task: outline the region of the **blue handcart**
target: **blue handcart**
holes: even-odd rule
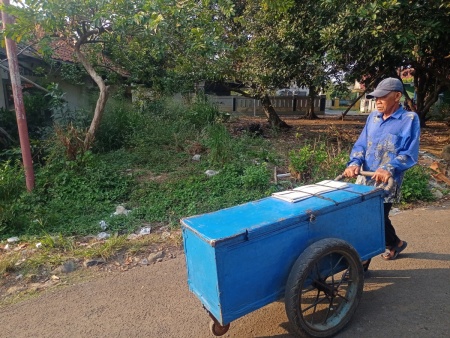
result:
[[[274,197],[270,197],[210,213],[181,219],[189,289],[197,296],[212,319],[209,330],[217,337],[227,332],[231,322],[270,303],[284,298],[286,312],[292,328],[299,336],[329,337],[341,330],[350,320],[355,312],[362,294],[364,281],[362,262],[385,251],[383,202],[384,190],[348,183],[346,187],[315,195],[295,203],[287,202]]]

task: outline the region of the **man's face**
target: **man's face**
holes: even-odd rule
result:
[[[390,93],[382,97],[378,97],[374,99],[376,99],[376,106],[378,111],[384,114],[390,114],[394,112],[398,107],[401,94],[400,92],[390,92]]]

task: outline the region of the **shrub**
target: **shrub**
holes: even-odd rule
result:
[[[194,102],[186,111],[183,117],[185,119],[197,129],[201,129],[208,125],[213,124],[219,117],[219,111],[217,107],[208,102],[207,98],[203,95],[197,95],[197,96]]]
[[[410,169],[405,172],[404,180],[401,189],[402,195],[401,201],[408,203],[416,201],[430,201],[434,200],[434,197],[431,191],[430,191],[428,183],[430,178],[430,174],[428,170],[420,165],[417,165]]]
[[[348,157],[348,152],[344,151],[340,151],[331,145],[317,140],[311,143],[305,143],[304,146],[299,149],[291,150],[288,155],[289,163],[289,170],[294,176],[298,177],[301,182],[306,183],[315,181],[319,181],[323,179],[332,179],[341,174],[345,167]]]
[[[117,205],[127,200],[133,184],[132,177],[127,175],[124,169],[127,164],[113,158],[106,158],[87,152],[75,161],[68,161],[64,157],[50,156],[44,166],[35,170],[36,188],[30,193],[26,193],[23,188],[18,190],[13,201],[8,204],[6,216],[2,213],[2,227],[1,235],[17,235],[25,234],[32,235],[46,233],[52,234],[61,233],[65,235],[80,234],[88,234],[99,230],[98,222],[105,217],[110,215]]]
[[[13,207],[14,203],[25,190],[25,175],[22,167],[18,161],[14,164],[9,161],[0,164],[0,234],[6,230],[9,224],[15,217],[14,209]]]
[[[206,127],[203,137],[203,143],[205,147],[209,149],[209,154],[208,158],[213,165],[218,163],[223,164],[228,162],[233,159],[234,155],[232,151],[232,140],[231,136],[225,127],[221,124],[214,124]]]
[[[248,189],[258,189],[262,191],[268,188],[269,184],[270,184],[271,174],[267,167],[267,165],[264,161],[263,163],[249,166],[245,168],[241,179],[244,187]]]
[[[128,142],[130,135],[132,135],[133,127],[141,123],[141,115],[131,107],[126,105],[123,103],[117,103],[110,106],[105,110],[103,118],[95,137],[95,141],[94,150],[105,153],[105,152],[112,151],[127,147],[129,146]]]

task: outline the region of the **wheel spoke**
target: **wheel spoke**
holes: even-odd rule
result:
[[[325,300],[327,299],[326,296],[322,298],[319,300],[320,291],[318,291],[315,301],[310,305],[307,307],[303,309],[302,308],[302,313],[303,313],[311,309],[312,308],[314,308],[314,314],[316,311],[316,307]]]
[[[329,306],[328,306],[326,314],[324,319],[322,323],[323,324],[325,324],[327,321],[329,317],[330,311],[333,305],[332,306],[333,300],[335,298],[331,297],[330,296]]]
[[[338,297],[346,301],[347,303],[349,300],[347,297],[343,296],[342,296],[339,292],[338,294],[337,292],[336,297]]]
[[[334,266],[334,267],[331,268],[331,272],[329,273],[332,273],[334,275],[333,271],[339,266],[341,262],[344,258],[344,256],[341,256],[339,260],[338,260]],[[332,262],[331,258],[330,261],[331,262]]]
[[[349,321],[355,310],[361,296],[363,285],[362,271],[358,265],[359,255],[352,247],[343,241],[336,239],[324,239],[300,255],[290,275],[286,289],[290,291],[286,298],[286,310],[290,321],[298,333],[315,337],[322,336],[332,336],[341,329]],[[345,275],[350,275],[351,279],[346,279]]]

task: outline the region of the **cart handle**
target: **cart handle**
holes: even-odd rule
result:
[[[392,176],[390,176],[388,180],[387,184],[384,188],[385,191],[389,191],[393,186],[394,184],[394,180]],[[376,173],[374,172],[361,170],[359,173],[359,175],[368,176],[366,177],[371,177]],[[339,181],[346,177],[342,174],[335,178],[336,181]]]

